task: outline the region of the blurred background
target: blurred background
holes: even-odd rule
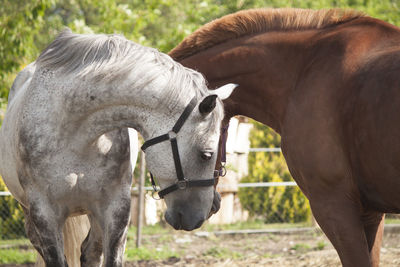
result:
[[[165,260],[179,258],[188,251],[188,246],[193,246],[195,239],[205,237],[210,242],[210,234],[216,240],[225,234],[232,235],[233,239],[223,241],[227,244],[231,242],[233,246],[221,250],[221,245],[212,244],[200,255],[221,260],[227,265],[226,260],[238,258],[249,250],[234,251],[237,234],[244,230],[246,236],[254,232],[266,232],[272,235],[291,232],[307,232],[314,241],[294,241],[290,238],[281,246],[265,246],[271,251],[266,250],[258,253],[268,260],[284,253],[293,254],[319,250],[329,249],[330,244],[321,234],[313,220],[307,200],[292,180],[280,150],[280,137],[266,126],[243,117],[237,117],[232,122],[229,130],[227,176],[221,179],[219,190],[223,198],[221,211],[216,215],[194,235],[181,234],[166,225],[162,218],[163,206],[152,199],[150,193],[146,194],[144,239],[142,248],[135,248],[134,243],[137,212],[137,190],[132,189],[132,227],[128,238],[127,259],[133,261],[148,260]],[[225,1],[209,0],[58,0],[0,0],[0,125],[5,113],[9,89],[17,73],[37,58],[40,53],[55,37],[62,28],[68,27],[77,33],[116,33],[143,45],[157,48],[162,52],[167,53],[192,32],[209,21],[230,13],[249,8],[289,7],[319,9],[334,8],[351,8],[396,25],[400,25],[400,0],[273,0],[269,1],[257,0],[229,0]],[[25,235],[22,210],[13,198],[9,194],[0,176],[0,263],[25,263],[35,261],[35,256]],[[388,216],[386,223],[395,224],[399,221],[396,216]],[[153,241],[167,245],[164,247],[152,249]],[[333,251],[333,265],[338,264],[338,260]],[[138,178],[140,170],[135,168],[135,182]],[[260,246],[254,240],[253,250]],[[272,244],[280,243],[275,240]]]

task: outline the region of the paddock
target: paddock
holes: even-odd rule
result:
[[[145,232],[142,241],[142,246],[139,250],[135,248],[135,228],[131,228],[127,246],[125,267],[141,266],[145,267],[166,266],[230,266],[294,266],[298,267],[319,266],[341,266],[336,252],[325,236],[316,228],[301,229],[297,228],[287,228],[274,232],[265,230],[261,233],[246,233],[247,231],[231,230],[230,232],[221,230],[229,226],[221,226],[212,230],[209,224],[194,232],[186,232],[171,230],[158,225],[144,228]],[[381,254],[381,266],[400,266],[400,246],[398,239],[400,229],[399,225],[386,225]],[[28,264],[1,264],[0,267],[33,267],[34,263]],[[19,251],[27,251],[30,247],[20,246]],[[255,232],[255,228],[250,231]]]
[[[238,208],[232,200],[236,198],[233,188],[241,187],[240,176],[237,172],[247,174],[247,166],[240,168],[236,168],[236,174],[229,170],[227,176],[222,178],[221,185],[231,184],[223,194],[224,187],[219,188],[223,198],[223,204],[219,213],[224,215],[211,220],[199,229],[193,232],[176,231],[162,220],[162,208],[157,213],[159,222],[155,222],[152,217],[144,218],[140,247],[136,248],[137,236],[137,227],[131,225],[129,231],[125,259],[125,267],[143,266],[276,266],[341,266],[338,255],[329,241],[318,227],[311,222],[295,223],[284,223],[277,218],[265,223],[246,217],[243,212],[238,212]],[[19,267],[34,266],[36,254],[28,240],[24,238],[24,232],[23,225],[10,224],[7,237],[0,241],[0,267]],[[280,153],[279,148],[250,148],[250,142],[236,142],[238,136],[248,136],[250,127],[246,118],[232,119],[227,148],[229,162],[247,162],[247,153]],[[381,251],[381,266],[400,266],[400,245],[398,241],[400,233],[400,216],[388,216],[386,220],[385,234]],[[151,203],[155,203],[151,197],[151,186],[145,197],[146,209],[156,209]],[[17,203],[5,192],[0,194],[0,199],[6,200],[10,208]],[[0,212],[0,220],[6,220],[7,216],[3,208]],[[132,225],[137,220],[134,213],[138,211],[134,207],[132,211]],[[6,256],[13,253],[20,256],[9,257],[9,263],[4,263]],[[282,183],[277,187],[294,186],[290,183]],[[239,220],[234,220],[239,214],[243,217]],[[228,212],[233,209],[237,212],[233,214]],[[24,260],[29,263],[15,263]],[[134,188],[131,194],[135,195]]]

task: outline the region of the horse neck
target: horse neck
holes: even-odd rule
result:
[[[290,94],[294,87],[301,71],[305,67],[304,60],[307,55],[306,48],[308,41],[315,32],[307,32],[290,34],[275,32],[255,35],[229,41],[200,52],[182,60],[182,64],[188,67],[196,69],[204,74],[209,83],[211,88],[230,82],[239,84],[239,88],[235,90],[233,94],[224,104],[226,111],[226,119],[236,115],[245,115],[272,127],[275,131],[280,132]]]
[[[173,124],[186,103],[186,99],[190,98],[190,94],[182,96],[174,102],[176,103],[173,109],[164,104],[164,97],[169,93],[164,91],[169,89],[165,82],[165,78],[161,77],[155,79],[150,83],[141,88],[132,89],[132,84],[122,82],[87,84],[78,81],[72,85],[73,90],[65,97],[69,100],[68,95],[74,96],[73,100],[64,101],[64,111],[68,116],[62,124],[68,125],[70,134],[75,137],[71,142],[76,144],[76,147],[83,148],[95,142],[101,135],[116,129],[127,128],[134,128],[146,139],[151,136],[167,132],[164,128]]]

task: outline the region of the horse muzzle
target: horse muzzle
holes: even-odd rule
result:
[[[182,210],[174,210],[168,211],[165,214],[165,218],[168,223],[176,230],[182,230],[191,231],[200,227],[206,219],[206,216],[199,214],[195,214],[192,212],[185,212]]]

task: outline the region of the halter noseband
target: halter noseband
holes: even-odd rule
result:
[[[179,189],[185,189],[191,187],[200,187],[213,186],[215,182],[215,178],[204,180],[188,180],[184,175],[179,154],[177,139],[176,138],[178,133],[193,110],[196,106],[197,102],[195,97],[193,97],[180,116],[170,132],[148,140],[144,142],[141,148],[144,152],[149,147],[156,144],[169,140],[171,143],[172,152],[177,176],[177,181],[172,185],[158,192],[159,197],[162,199],[166,195],[170,193]],[[153,176],[150,171],[151,181],[152,185],[155,191],[157,191],[155,182]]]

